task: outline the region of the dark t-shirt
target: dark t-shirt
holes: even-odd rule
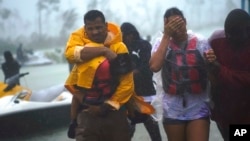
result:
[[[128,49],[134,65],[134,76],[135,90],[137,94],[137,95],[144,96],[148,96],[155,95],[156,93],[153,83],[153,72],[150,70],[149,65],[149,60],[151,56],[151,51],[152,47],[150,43],[148,41],[141,39],[140,39],[128,46]]]

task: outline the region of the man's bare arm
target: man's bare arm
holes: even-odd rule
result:
[[[87,61],[93,58],[100,56],[104,56],[109,60],[111,60],[115,58],[116,57],[116,53],[110,50],[109,48],[105,47],[85,47],[81,50],[80,55],[80,56],[83,61]]]

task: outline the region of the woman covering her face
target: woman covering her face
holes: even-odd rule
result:
[[[153,47],[152,56],[150,60],[150,67],[152,71],[157,72],[161,70],[162,87],[164,91],[164,95],[162,100],[163,104],[163,125],[169,141],[208,141],[209,135],[210,120],[209,113],[209,108],[207,103],[209,86],[205,60],[203,55],[210,47],[206,40],[195,34],[187,31],[186,24],[186,20],[182,12],[177,8],[169,8],[164,15],[164,33],[160,43],[156,43]]]

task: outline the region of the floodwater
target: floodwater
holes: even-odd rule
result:
[[[39,66],[27,67],[23,67],[20,72],[29,72],[30,74],[21,79],[21,85],[22,85],[29,88],[34,91],[42,89],[50,86],[59,84],[64,83],[65,79],[66,79],[69,72],[68,64],[54,64],[50,65]],[[67,136],[67,129],[68,123],[65,123],[65,124],[59,127],[50,128],[43,131],[39,130],[40,131],[35,131],[27,135],[17,136],[10,135],[10,136],[6,138],[1,138],[0,136],[0,141],[74,141],[73,139],[69,139]],[[134,136],[132,140],[135,141],[150,141],[149,135],[147,133],[143,125],[144,124],[138,124],[136,127],[136,131]],[[218,130],[215,125],[214,122],[211,122],[210,139],[208,140],[213,141],[222,141],[222,139],[220,135]],[[163,129],[161,124],[160,123],[161,132],[163,140],[163,141],[167,141],[166,136]],[[0,73],[0,80],[3,80],[3,75],[4,74]],[[15,130],[14,126],[12,130]],[[1,129],[1,124],[0,127]]]

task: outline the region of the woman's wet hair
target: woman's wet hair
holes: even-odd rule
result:
[[[182,11],[175,7],[173,7],[168,9],[167,9],[164,15],[164,18],[169,18],[171,16],[178,15],[182,17],[184,20],[185,18],[182,12]]]
[[[139,33],[135,26],[132,24],[128,22],[124,22],[121,26],[121,30],[123,34],[124,37],[128,36],[129,34],[133,34],[135,39],[139,39],[140,37]]]

